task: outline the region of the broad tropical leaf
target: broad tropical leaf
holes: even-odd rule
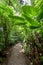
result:
[[[24,25],[28,22],[25,21],[25,18],[18,16],[11,16],[9,17],[13,20],[11,21],[14,21],[14,24],[17,25]]]
[[[30,16],[28,17],[33,17],[38,15],[37,9],[35,7],[31,6],[23,6],[22,8],[25,15]]]
[[[37,27],[35,28],[40,27],[40,22],[39,22],[36,20],[26,16],[25,14],[24,16],[26,19],[31,25],[32,26]]]

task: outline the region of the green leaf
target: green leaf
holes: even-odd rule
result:
[[[31,29],[35,29],[40,27],[33,26],[28,27]]]
[[[31,6],[28,6],[26,5],[22,7],[24,14],[27,14],[25,15],[32,17],[30,16],[34,16],[39,15],[37,13],[37,9],[35,7]]]
[[[23,17],[15,16],[11,16],[9,17],[13,20],[11,21],[14,21],[14,24],[17,25],[25,25],[26,23],[25,19]]]
[[[9,16],[15,20],[19,20],[24,21],[25,19],[23,17],[17,16]]]
[[[40,57],[42,64],[43,62],[43,56]]]
[[[26,19],[31,25],[32,26],[38,28],[36,27],[40,27],[40,22],[39,22],[36,20],[29,17],[25,15],[24,16]]]
[[[4,58],[0,57],[0,62],[2,63],[4,60]]]

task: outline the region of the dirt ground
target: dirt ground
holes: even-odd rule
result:
[[[10,58],[9,57],[8,64],[6,65],[26,65],[25,57],[23,53],[24,52],[24,48],[23,50],[21,43],[16,44],[15,46],[13,46]]]

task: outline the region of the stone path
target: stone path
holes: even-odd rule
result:
[[[21,43],[19,43],[15,45],[12,49],[11,56],[9,60],[8,61],[8,65],[26,65],[25,60],[24,53],[23,55],[24,49],[22,49],[22,47]]]

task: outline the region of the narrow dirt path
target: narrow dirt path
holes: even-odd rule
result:
[[[26,65],[25,61],[25,57],[24,56],[22,47],[21,43],[19,43],[15,45],[12,49],[12,51],[10,59],[8,61],[8,65]]]

